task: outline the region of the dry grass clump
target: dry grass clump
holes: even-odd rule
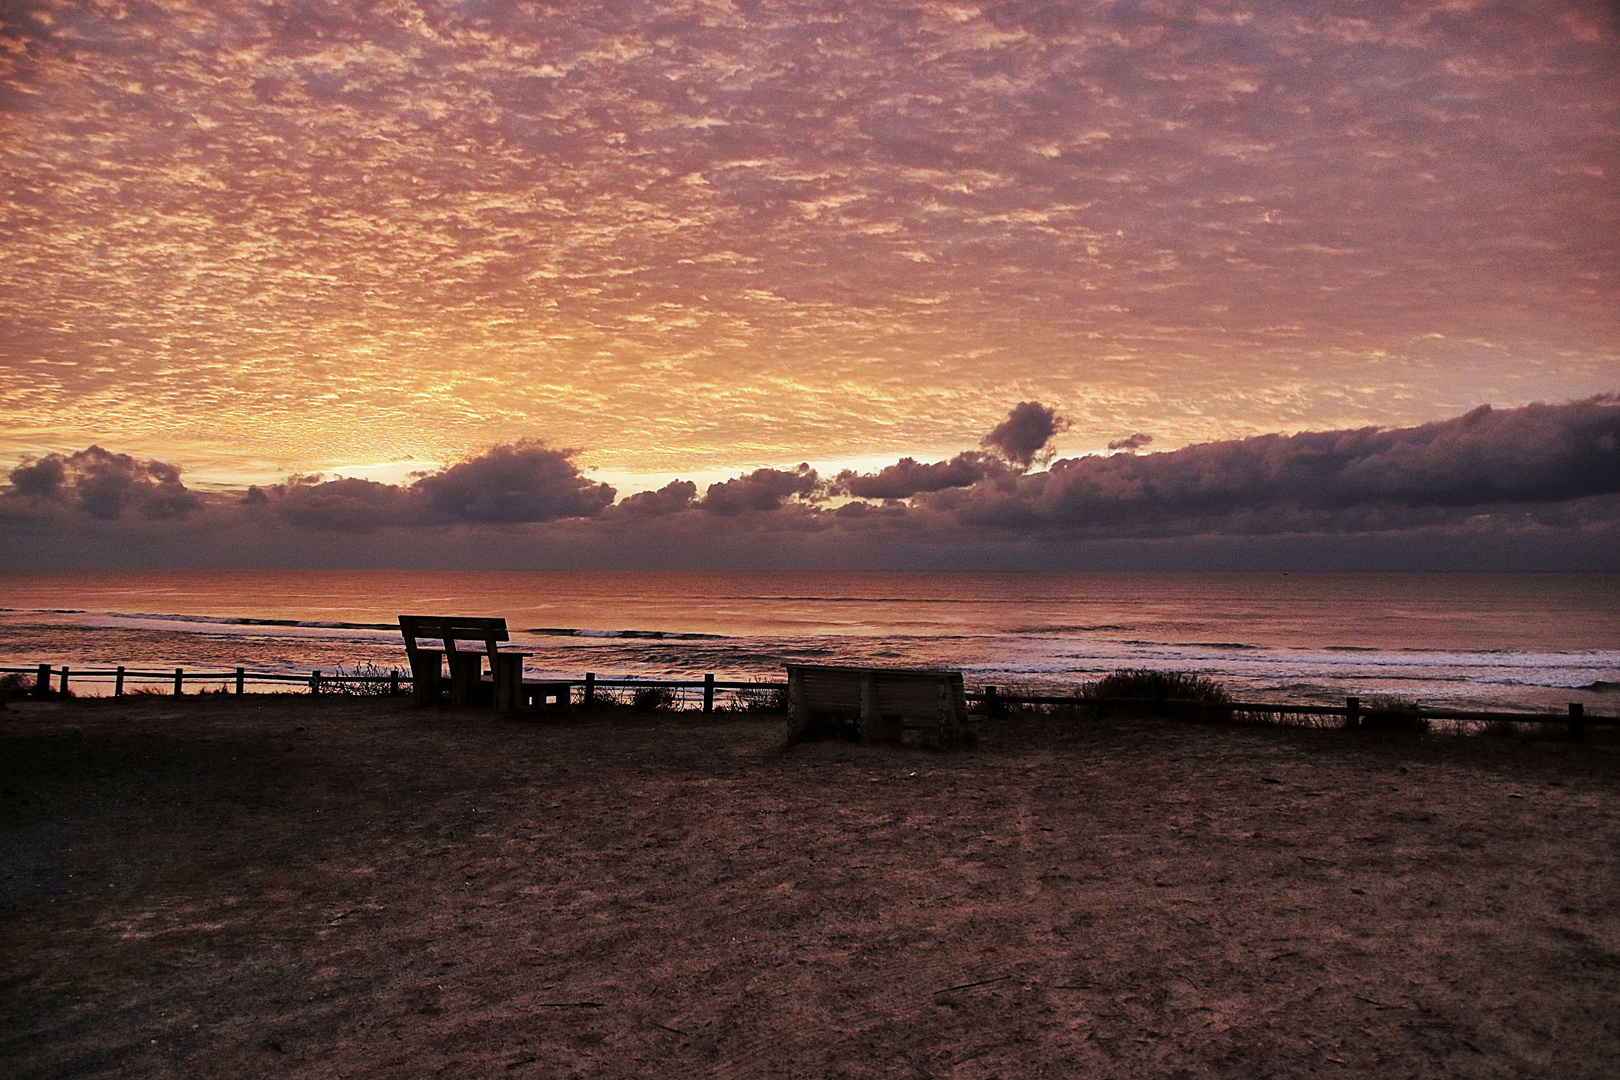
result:
[[[321,693],[348,696],[391,696],[393,685],[393,678],[399,675],[398,669],[385,669],[368,662],[359,664],[349,669],[339,666],[332,675],[322,675],[320,682]]]
[[[1216,721],[1229,719],[1234,715],[1228,707],[1233,699],[1221,683],[1207,677],[1185,672],[1168,672],[1145,669],[1119,669],[1098,680],[1081,684],[1077,689],[1075,702],[1021,703],[999,698],[985,705],[991,712],[1001,716],[1074,721],[1093,720],[1112,715],[1172,715],[1176,717]],[[1019,691],[1013,689],[1005,696],[1016,697]]]
[[[1087,696],[1102,698],[1149,698],[1156,701],[1173,700],[1195,701],[1206,704],[1225,705],[1232,699],[1222,684],[1212,679],[1191,673],[1174,671],[1168,672],[1145,669],[1120,669],[1089,685]]]
[[[731,711],[752,713],[757,712],[786,712],[790,704],[787,687],[767,685],[744,688],[733,691],[733,703]]]
[[[19,700],[29,696],[33,692],[34,686],[24,674],[12,672],[0,677],[0,704],[12,700]]]
[[[1472,730],[1478,736],[1496,739],[1509,739],[1525,742],[1568,741],[1571,737],[1569,724],[1563,715],[1558,715],[1556,719],[1549,717],[1549,721],[1535,721],[1495,720],[1482,723]],[[1617,732],[1613,726],[1599,725],[1587,725],[1583,736],[1586,741],[1611,742],[1616,740]]]
[[[1219,722],[1233,719],[1233,712],[1225,707],[1233,701],[1223,684],[1213,679],[1188,672],[1141,669],[1119,669],[1097,681],[1081,686],[1082,697],[1101,699],[1092,708],[1098,716],[1122,710],[1152,713],[1172,713],[1180,718]],[[1107,699],[1138,699],[1134,704],[1107,704]]]
[[[636,688],[631,695],[631,705],[637,711],[645,712],[656,711],[672,711],[676,707],[677,695],[674,689],[667,687],[649,686],[651,687]]]
[[[1369,729],[1419,733],[1429,731],[1430,721],[1419,714],[1419,704],[1415,700],[1394,696],[1374,696],[1363,703],[1359,726]]]

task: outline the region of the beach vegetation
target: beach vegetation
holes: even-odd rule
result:
[[[631,698],[632,707],[637,711],[671,711],[676,707],[677,697],[676,692],[673,688],[661,686],[637,687],[633,692]]]
[[[1517,740],[1521,742],[1566,741],[1571,738],[1570,729],[1565,714],[1549,713],[1547,720],[1520,720],[1502,719],[1483,722],[1472,729],[1474,734],[1489,738]],[[1602,725],[1587,726],[1583,737],[1588,741],[1612,742],[1619,733],[1616,728]]]
[[[773,713],[786,712],[789,706],[788,691],[785,686],[763,684],[756,687],[739,688],[733,692],[733,711],[754,713],[759,712],[769,712]]]
[[[1360,726],[1367,729],[1419,733],[1429,731],[1430,721],[1419,713],[1419,704],[1414,700],[1393,695],[1383,695],[1370,698],[1363,702]]]
[[[347,669],[340,665],[331,675],[322,675],[320,685],[321,693],[346,696],[389,696],[393,691],[393,677],[399,674],[397,669],[385,669],[366,661]]]
[[[1116,711],[1158,713],[1167,712],[1183,718],[1211,721],[1226,721],[1234,718],[1226,707],[1232,700],[1224,685],[1214,679],[1190,672],[1143,669],[1119,669],[1100,679],[1080,686],[1080,696],[1097,700],[1091,711],[1099,717]],[[1109,704],[1107,699],[1137,699],[1130,704]]]
[[[1158,701],[1191,701],[1212,705],[1227,705],[1232,700],[1224,685],[1214,679],[1188,672],[1141,669],[1120,669],[1082,688],[1083,696],[1099,698],[1140,698]]]
[[[29,696],[33,691],[33,683],[24,674],[12,672],[0,677],[0,703],[23,698]]]

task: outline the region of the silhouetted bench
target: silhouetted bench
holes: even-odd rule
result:
[[[942,670],[869,668],[789,664],[789,740],[793,741],[832,734],[854,736],[864,743],[902,742],[904,730],[922,731],[927,742],[942,748],[975,741],[977,733],[970,723],[961,673]]]
[[[524,700],[522,672],[523,661],[533,654],[500,650],[497,643],[510,641],[505,618],[426,616],[399,616],[399,624],[411,666],[415,699],[418,704],[438,704],[442,691],[443,668],[441,657],[449,663],[451,705],[468,706],[477,703],[482,675],[482,659],[488,656],[496,710],[513,712]],[[423,648],[417,643],[419,639],[442,641],[443,649]],[[480,642],[482,650],[458,650],[457,642]]]

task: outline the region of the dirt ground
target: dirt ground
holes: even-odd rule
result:
[[[1149,719],[997,721],[974,752],[820,744],[783,748],[781,720],[593,711],[545,721],[422,709],[391,699],[144,698],[12,705],[0,714],[0,1072],[11,1077],[1038,1077],[1617,1077],[1620,1066],[1620,746],[1511,739],[1183,724]]]

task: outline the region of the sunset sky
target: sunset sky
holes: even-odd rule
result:
[[[0,6],[0,153],[6,182],[0,250],[0,464],[100,447],[177,466],[193,491],[275,485],[293,474],[364,477],[395,483],[522,440],[541,440],[621,498],[681,478],[705,485],[760,468],[875,471],[905,455],[929,463],[972,449],[1021,401],[1057,412],[1047,456],[1091,455],[1133,435],[1149,451],[1272,433],[1411,427],[1475,409],[1575,401],[1620,390],[1620,17],[1600,2],[891,3],[501,3],[40,0]]]

